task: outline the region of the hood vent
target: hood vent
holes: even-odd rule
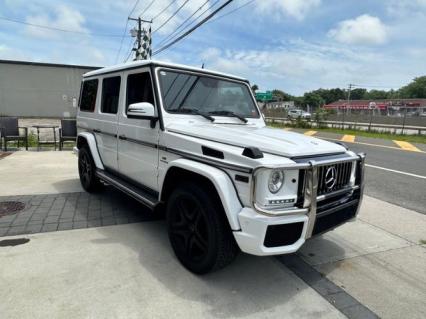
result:
[[[251,158],[256,159],[263,158],[263,153],[256,147],[246,147],[243,151],[242,155]]]
[[[224,159],[224,155],[222,151],[220,151],[210,148],[211,147],[202,146],[202,151],[203,155],[210,156],[208,157],[213,157],[221,159]]]

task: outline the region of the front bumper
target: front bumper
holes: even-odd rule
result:
[[[234,231],[233,233],[237,243],[241,250],[247,253],[260,256],[292,253],[296,251],[305,243],[308,223],[308,215],[279,216],[273,217],[262,215],[250,208],[244,208],[239,215],[239,220],[241,227],[241,231]],[[275,247],[266,247],[264,244],[268,227],[274,225],[291,225],[303,222],[303,227],[299,238],[292,244]]]
[[[308,238],[328,231],[356,217],[362,200],[364,184],[364,154],[359,154],[345,160],[356,161],[356,175],[355,184],[330,194],[324,195],[317,195],[318,179],[318,168],[323,165],[331,165],[342,161],[311,161],[303,167],[307,171],[306,180],[306,187],[304,193],[303,207],[273,212],[262,210],[253,203],[253,208],[244,207],[238,216],[241,227],[241,231],[234,231],[234,236],[241,250],[254,255],[267,255],[286,254],[296,252]]]

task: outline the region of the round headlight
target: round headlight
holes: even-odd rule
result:
[[[284,183],[284,172],[283,170],[275,169],[270,173],[268,184],[269,191],[274,194],[278,192],[282,187]]]

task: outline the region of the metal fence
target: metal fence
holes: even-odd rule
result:
[[[290,119],[287,115],[287,110],[267,110],[263,112],[268,121],[288,124],[292,126],[313,127],[323,127],[340,128],[373,131],[385,132],[397,134],[426,134],[426,118],[423,114],[406,112],[402,114],[392,115],[387,115],[377,112],[377,110],[366,110],[362,112],[352,113],[345,112],[335,113],[314,113],[310,120],[304,120]]]

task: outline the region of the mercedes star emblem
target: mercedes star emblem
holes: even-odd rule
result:
[[[327,169],[325,176],[325,184],[328,190],[330,190],[335,186],[337,179],[337,172],[335,167],[333,166]]]

